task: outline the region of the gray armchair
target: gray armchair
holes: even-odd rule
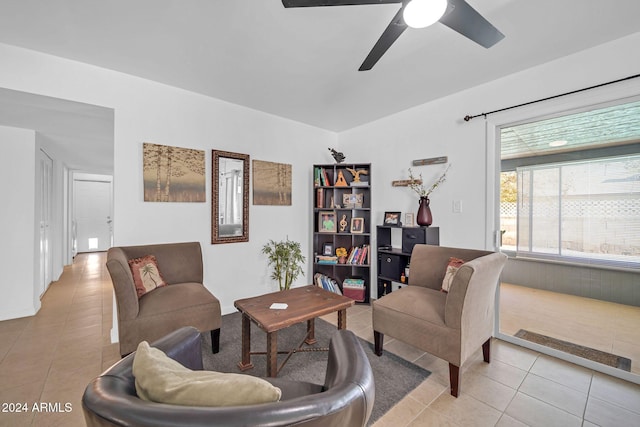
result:
[[[213,352],[217,353],[219,349],[221,318],[221,309],[219,300],[207,290],[203,283],[203,268],[201,247],[199,242],[191,242],[120,247],[111,247],[108,252],[106,264],[113,283],[118,313],[118,328],[120,347],[120,352],[123,357],[135,350],[141,341],[152,342],[183,326],[193,326],[202,332],[211,331]],[[168,286],[160,287],[138,298],[133,277],[127,260],[143,257],[147,255],[155,255],[161,273]]]
[[[324,385],[273,378],[263,378],[282,390],[282,399],[278,402],[241,406],[207,407],[182,406],[144,401],[137,396],[132,369],[134,353],[119,361],[87,386],[82,399],[83,410],[87,427],[110,426],[164,427],[173,426],[223,426],[227,427],[252,426],[353,426],[365,426],[371,414],[375,395],[374,379],[368,359],[354,334],[347,330],[339,330],[331,337]],[[172,333],[151,345],[159,349],[191,370],[202,370],[201,336],[196,329],[185,327]]]
[[[428,245],[415,245],[412,252],[409,285],[391,293],[373,302],[372,317],[376,355],[382,355],[384,334],[393,337],[449,362],[451,394],[457,398],[459,392],[460,366],[482,346],[484,362],[490,363],[490,344],[494,329],[494,312],[496,288],[507,257],[503,254],[486,251],[452,248]],[[449,293],[440,291],[450,257],[455,257],[466,261],[454,276]]]

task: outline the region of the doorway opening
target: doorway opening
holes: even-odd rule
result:
[[[79,253],[106,251],[113,245],[112,176],[81,173],[73,173],[72,208],[72,225],[71,246],[73,250],[73,257]]]
[[[620,377],[640,379],[640,332],[637,327],[640,321],[640,159],[640,101],[626,101],[500,127],[498,134],[500,141],[500,249],[510,256],[500,287],[499,331],[501,335],[530,341],[551,348],[550,352],[568,352],[586,360],[585,365]],[[603,353],[613,356],[611,364],[605,365]]]
[[[40,267],[39,284],[39,288],[36,294],[39,298],[44,294],[53,279],[53,263],[52,240],[52,216],[53,160],[44,150],[40,149],[39,156],[40,198],[38,209],[40,210],[39,227],[39,263]]]

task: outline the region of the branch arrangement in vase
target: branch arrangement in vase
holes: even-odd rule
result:
[[[411,168],[408,169],[410,183],[409,181],[408,187],[418,194],[419,198],[428,198],[431,193],[441,184],[446,181],[446,177],[447,173],[451,166],[450,163],[445,170],[437,180],[427,189],[424,184],[424,182],[421,173],[417,179],[414,175]]]

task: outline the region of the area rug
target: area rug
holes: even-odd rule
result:
[[[430,372],[387,351],[380,357],[376,356],[373,351],[373,344],[358,338],[371,364],[376,387],[374,407],[368,425],[371,425],[430,375]],[[220,351],[217,355],[211,353],[210,333],[203,333],[203,361],[205,369],[223,372],[240,372],[237,365],[241,358],[241,312],[222,316]],[[327,353],[323,351],[294,353],[279,373],[278,377],[293,380],[323,384],[327,361]],[[297,347],[306,334],[306,321],[278,332],[277,339],[279,350]],[[315,336],[318,342],[314,347],[328,347],[330,338],[336,327],[318,318],[315,325]],[[266,351],[266,334],[252,323],[251,332],[251,343],[252,351]],[[250,358],[255,368],[243,372],[256,376],[266,376],[266,355],[254,355]],[[279,367],[286,355],[279,355],[278,362]]]
[[[603,364],[627,371],[630,371],[631,365],[631,360],[627,358],[613,354],[572,343],[526,330],[520,329],[514,336],[571,354]]]

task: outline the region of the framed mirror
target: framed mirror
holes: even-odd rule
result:
[[[217,150],[213,150],[212,157],[212,235],[211,244],[243,242],[249,241],[249,173],[250,159],[249,155]]]

